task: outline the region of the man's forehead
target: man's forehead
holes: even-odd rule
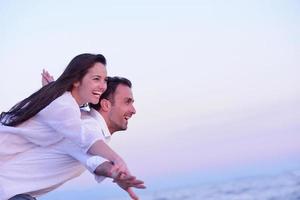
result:
[[[123,84],[119,84],[116,89],[115,93],[114,94],[115,96],[119,96],[131,98],[133,99],[133,96],[131,88],[128,86]]]

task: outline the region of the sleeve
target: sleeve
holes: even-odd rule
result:
[[[104,162],[105,161],[107,161],[102,158],[103,157],[97,156],[89,156],[89,157],[86,161],[86,165],[88,170],[93,174],[94,174],[94,176],[95,180],[99,183],[103,181],[106,177],[104,176],[100,176],[94,173],[94,172],[98,166]]]
[[[87,134],[86,130],[83,126],[83,122],[80,117],[80,110],[78,105],[75,100],[70,93],[66,93],[56,99],[52,102],[46,107],[38,113],[38,116],[41,121],[51,128],[57,133],[68,139],[69,139],[86,152],[87,152],[90,146],[95,142],[95,138],[93,134]]]
[[[102,176],[98,176],[98,175],[94,173],[97,167],[107,160],[99,156],[93,156],[84,152],[77,146],[71,141],[67,139],[64,139],[55,145],[55,149],[56,148],[72,157],[77,160],[83,165],[84,165],[87,170],[95,176],[95,180],[99,183],[103,181],[106,177]]]

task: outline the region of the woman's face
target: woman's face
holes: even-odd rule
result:
[[[101,63],[97,62],[89,69],[87,73],[80,82],[73,83],[73,87],[71,92],[73,96],[79,105],[81,105],[87,103],[97,104],[99,101],[100,97],[107,87],[106,78],[107,78],[107,74],[106,67]]]

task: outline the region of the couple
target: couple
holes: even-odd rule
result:
[[[114,131],[126,130],[129,118],[135,113],[130,80],[118,77],[106,78],[106,58],[100,54],[80,54],[71,61],[61,76],[55,81],[49,83],[33,94],[17,104],[7,112],[3,112],[0,117],[1,122],[0,131],[0,199],[8,199],[15,200],[32,199],[55,189],[67,181],[80,175],[86,169],[93,173],[98,182],[102,181],[105,177],[109,177],[129,194],[132,199],[138,199],[132,188],[145,188],[143,182],[137,179],[131,174],[122,158],[106,145]],[[89,112],[79,107],[88,103],[91,108]],[[44,72],[44,82],[52,78]]]

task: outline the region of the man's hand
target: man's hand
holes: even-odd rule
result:
[[[119,173],[123,173],[129,175],[131,174],[124,160],[120,157],[117,157],[119,158],[113,161],[113,165],[118,169],[118,171],[117,175],[119,175]]]
[[[137,178],[131,175],[127,175],[123,173],[121,173],[115,178],[114,178],[113,182],[117,183],[122,189],[126,191],[133,200],[139,200],[138,196],[136,195],[132,189],[133,187],[136,188],[140,189],[144,189],[146,188],[143,181],[136,179]]]
[[[42,76],[42,86],[44,86],[53,81],[54,81],[54,79],[52,75],[50,75],[48,71],[44,69],[43,70],[41,74]]]
[[[126,174],[120,171],[120,168],[112,163],[112,162],[108,161],[104,162],[96,168],[95,173],[96,174],[100,176],[104,176],[112,178],[115,183],[129,194],[129,195],[133,200],[137,200],[139,199],[132,189],[133,188],[141,189],[145,189],[146,188],[143,181],[136,179],[136,177],[129,174]]]
[[[119,173],[119,168],[113,165],[113,163],[109,161],[106,161],[101,164],[95,169],[94,173],[99,176],[103,176],[107,177],[112,178],[114,179],[120,172]]]

